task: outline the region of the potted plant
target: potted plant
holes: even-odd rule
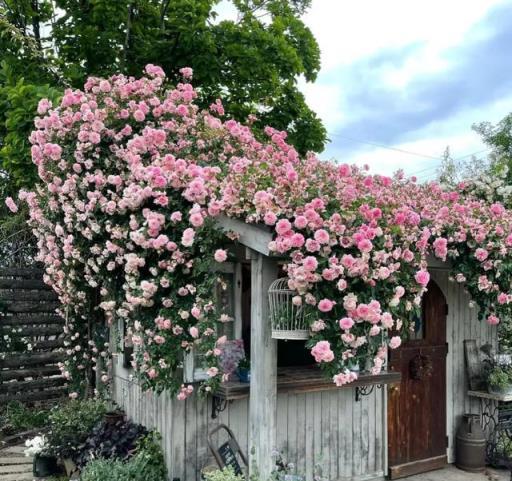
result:
[[[240,382],[245,383],[250,383],[250,360],[246,357],[239,361],[237,370],[237,374],[240,380]]]
[[[33,473],[34,477],[46,477],[61,473],[61,470],[58,465],[56,457],[47,452],[48,446],[47,440],[43,434],[27,440],[25,443],[26,448],[24,451],[25,456],[29,457],[33,457]]]
[[[488,390],[491,394],[504,395],[512,395],[512,367],[496,365],[492,369],[489,373],[488,378]]]

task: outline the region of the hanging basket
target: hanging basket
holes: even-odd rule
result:
[[[272,338],[276,339],[299,340],[307,340],[310,336],[309,328],[306,323],[305,310],[303,306],[296,306],[292,303],[292,299],[297,293],[288,287],[288,278],[281,278],[276,280],[270,285],[268,293],[269,299],[270,317],[272,328]]]

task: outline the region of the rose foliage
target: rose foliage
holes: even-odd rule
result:
[[[286,133],[267,128],[268,142],[262,143],[253,136],[250,126],[223,119],[223,107],[219,100],[204,112],[195,105],[196,92],[190,83],[191,69],[183,69],[184,81],[173,88],[166,85],[163,70],[148,64],[145,77],[137,79],[118,75],[109,79],[89,78],[83,90],[67,90],[57,108],[42,100],[31,139],[33,160],[38,168],[40,183],[35,192],[20,192],[20,199],[29,204],[33,229],[38,239],[39,259],[45,264],[46,280],[60,296],[67,319],[67,359],[61,368],[77,389],[100,357],[108,358],[106,345],[99,335],[104,324],[123,319],[129,327],[136,349],[133,363],[145,389],[168,390],[183,399],[193,391],[177,374],[184,353],[194,348],[201,352],[210,378],[201,387],[210,391],[223,379],[219,361],[225,339],[217,334],[217,326],[228,317],[217,309],[213,293],[219,274],[215,274],[215,263],[224,261],[235,235],[224,235],[215,223],[220,214],[273,227],[275,236],[269,248],[284,257],[289,286],[298,292],[292,302],[306,306],[311,325],[310,345],[314,358],[338,386],[356,378],[347,368],[355,361],[375,373],[381,371],[388,347],[396,349],[407,334],[429,282],[427,256],[452,261],[455,280],[465,284],[483,319],[492,324],[509,317],[511,308],[511,279],[512,213],[500,205],[442,190],[437,184],[417,185],[413,179],[370,175],[357,167],[321,161],[311,154],[302,159],[286,141]],[[104,382],[108,382],[106,362],[100,364]]]

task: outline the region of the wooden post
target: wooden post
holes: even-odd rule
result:
[[[266,256],[252,250],[251,255],[251,373],[249,413],[250,436],[249,441],[249,469],[251,475],[257,474],[261,480],[268,480],[274,467],[272,452],[276,445],[276,431],[277,391],[276,386],[277,364],[277,343],[271,336],[271,328],[269,316],[268,288],[277,275],[277,264]]]

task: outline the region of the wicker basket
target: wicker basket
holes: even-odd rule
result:
[[[299,340],[309,340],[310,334],[305,315],[305,310],[303,306],[295,306],[291,300],[297,293],[288,287],[288,278],[279,278],[270,285],[268,293],[269,299],[270,317],[272,328],[272,338],[276,339]]]

